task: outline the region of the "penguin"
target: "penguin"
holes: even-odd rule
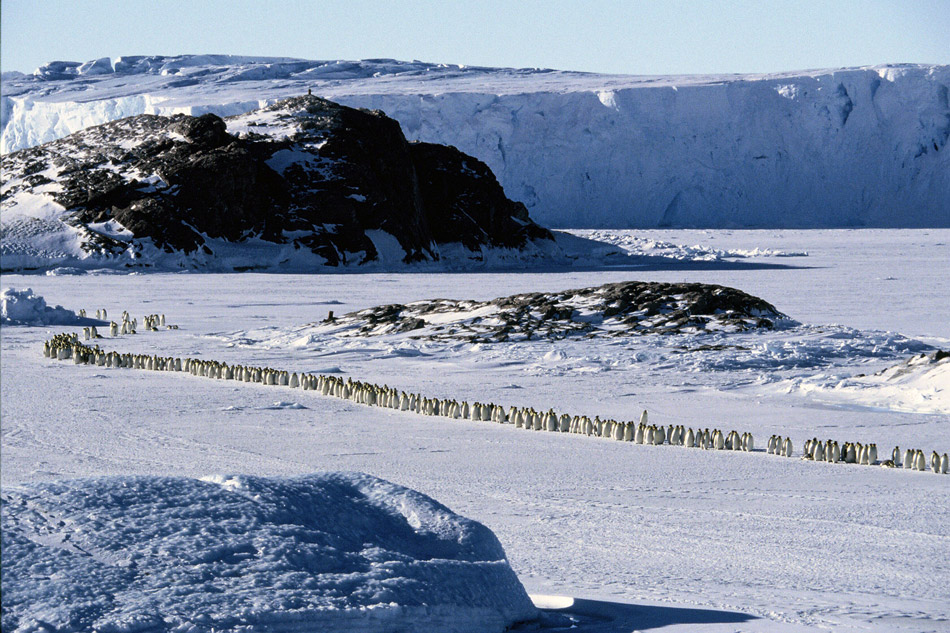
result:
[[[794,453],[793,446],[792,442],[790,438],[786,438],[783,447],[783,455],[786,457],[792,457]]]
[[[841,453],[839,445],[837,441],[832,442],[829,440],[831,444],[831,451],[830,458],[827,460],[837,464],[841,458]]]
[[[689,448],[693,448],[695,445],[695,435],[691,427],[687,429],[685,437],[684,445]]]
[[[948,456],[948,453],[944,453],[941,457],[940,472],[942,474],[948,474],[950,471],[950,456]]]
[[[666,432],[663,426],[659,426],[654,433],[654,445],[663,445],[666,439]]]
[[[901,457],[901,452],[899,446],[895,446],[892,452],[891,460],[895,466],[899,466],[902,462]]]
[[[913,449],[907,449],[904,454],[904,458],[902,462],[904,469],[910,469],[914,468],[914,461],[915,455]]]
[[[644,435],[644,443],[650,445],[654,444],[655,436],[655,429],[651,426],[647,426]]]
[[[876,464],[878,459],[877,448],[876,444],[873,443],[868,446],[867,464],[872,465]]]
[[[814,461],[825,461],[825,449],[824,445],[820,442],[816,442],[814,446],[813,455]]]
[[[941,458],[939,454],[935,451],[933,451],[931,457],[931,468],[934,473],[939,473],[941,466]]]
[[[716,436],[714,442],[714,446],[715,450],[723,450],[725,446],[724,438],[722,432],[716,429]]]
[[[558,430],[561,432],[569,432],[571,425],[571,418],[566,414],[562,414],[559,419],[558,424]]]
[[[916,470],[921,471],[926,471],[926,459],[923,451],[917,449],[915,457],[915,466]]]
[[[634,440],[635,428],[633,422],[627,422],[623,424],[623,441],[629,442]]]

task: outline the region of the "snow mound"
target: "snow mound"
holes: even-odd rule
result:
[[[291,478],[215,476],[199,480],[181,477],[108,477],[26,485],[2,491],[3,630],[112,631],[420,631],[501,631],[517,622],[536,618],[538,613],[507,562],[501,544],[487,527],[459,516],[422,494],[361,473],[323,473]]]
[[[55,325],[79,325],[91,321],[81,318],[75,313],[58,305],[54,307],[47,306],[45,299],[41,296],[36,295],[31,288],[20,290],[5,287],[0,294],[0,323],[7,325],[30,325],[34,326]]]
[[[823,375],[792,381],[786,391],[806,394],[819,401],[840,406],[948,415],[950,411],[950,353],[939,350],[933,353],[921,353],[906,361],[870,375],[863,374],[843,379]]]

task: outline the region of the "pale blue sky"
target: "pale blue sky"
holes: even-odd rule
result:
[[[50,60],[85,61],[99,57],[142,54],[216,53],[298,57],[312,59],[354,59],[378,57],[491,66],[538,67],[620,73],[655,74],[768,72],[900,62],[950,63],[950,0],[828,0],[608,1],[546,2],[510,0],[494,1],[272,0],[3,0],[0,16],[0,66],[5,70],[29,71]]]

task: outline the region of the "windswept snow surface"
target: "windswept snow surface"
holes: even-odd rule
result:
[[[950,227],[950,67],[903,64],[764,75],[672,76],[605,75],[538,69],[486,68],[388,60],[328,61],[220,56],[136,57],[46,64],[31,75],[9,74],[3,78],[1,151],[5,153],[55,139],[89,126],[137,114],[239,114],[312,89],[316,94],[348,105],[381,109],[400,122],[407,138],[453,145],[487,163],[511,198],[525,203],[537,223],[557,227]]]
[[[651,422],[753,432],[759,450],[751,454],[647,446],[555,433],[536,433],[497,424],[417,416],[284,388],[201,379],[185,374],[78,366],[42,357],[42,341],[64,327],[2,328],[0,420],[3,492],[20,484],[101,475],[200,476],[213,472],[293,476],[320,471],[360,471],[421,491],[493,530],[528,592],[577,598],[548,602],[580,618],[583,631],[661,630],[665,633],[944,632],[950,629],[950,528],[940,509],[950,507],[950,477],[933,473],[800,461],[802,442],[809,437],[877,443],[881,460],[896,446],[950,452],[950,418],[933,374],[906,374],[929,400],[891,399],[893,369],[922,354],[950,348],[948,230],[771,231],[644,231],[636,235],[681,251],[809,253],[790,268],[737,267],[726,257],[687,271],[671,256],[669,268],[505,274],[219,275],[194,274],[45,276],[4,275],[4,284],[31,287],[48,300],[76,309],[161,313],[179,328],[97,341],[108,349],[204,358],[361,379],[436,396],[631,419],[648,409]],[[401,337],[339,338],[308,324],[371,306],[439,297],[483,300],[525,292],[553,292],[628,280],[712,283],[735,287],[767,301],[801,325],[772,331],[498,343],[439,342]],[[776,458],[760,450],[773,432],[792,437],[797,458]],[[792,389],[797,380],[803,385],[863,384],[846,399],[827,398],[825,391]],[[755,255],[745,263],[776,261]]]
[[[506,631],[513,624],[537,618],[537,612],[513,572],[496,537],[485,526],[459,516],[425,495],[361,473],[329,473],[287,478],[210,475],[200,480],[181,477],[104,477],[5,488],[2,508],[3,630],[108,631],[427,631],[484,633]]]

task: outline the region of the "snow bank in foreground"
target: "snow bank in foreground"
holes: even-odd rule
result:
[[[297,631],[501,631],[516,622],[536,618],[537,612],[506,560],[501,544],[487,527],[457,515],[423,494],[359,473],[326,473],[290,478],[216,476],[199,480],[181,477],[109,477],[27,485],[2,491],[3,630],[112,631]]]
[[[49,307],[42,296],[35,295],[32,289],[17,290],[10,288],[4,288],[0,294],[0,323],[4,324],[27,325],[74,325],[81,324],[87,321],[71,311],[59,306]]]

